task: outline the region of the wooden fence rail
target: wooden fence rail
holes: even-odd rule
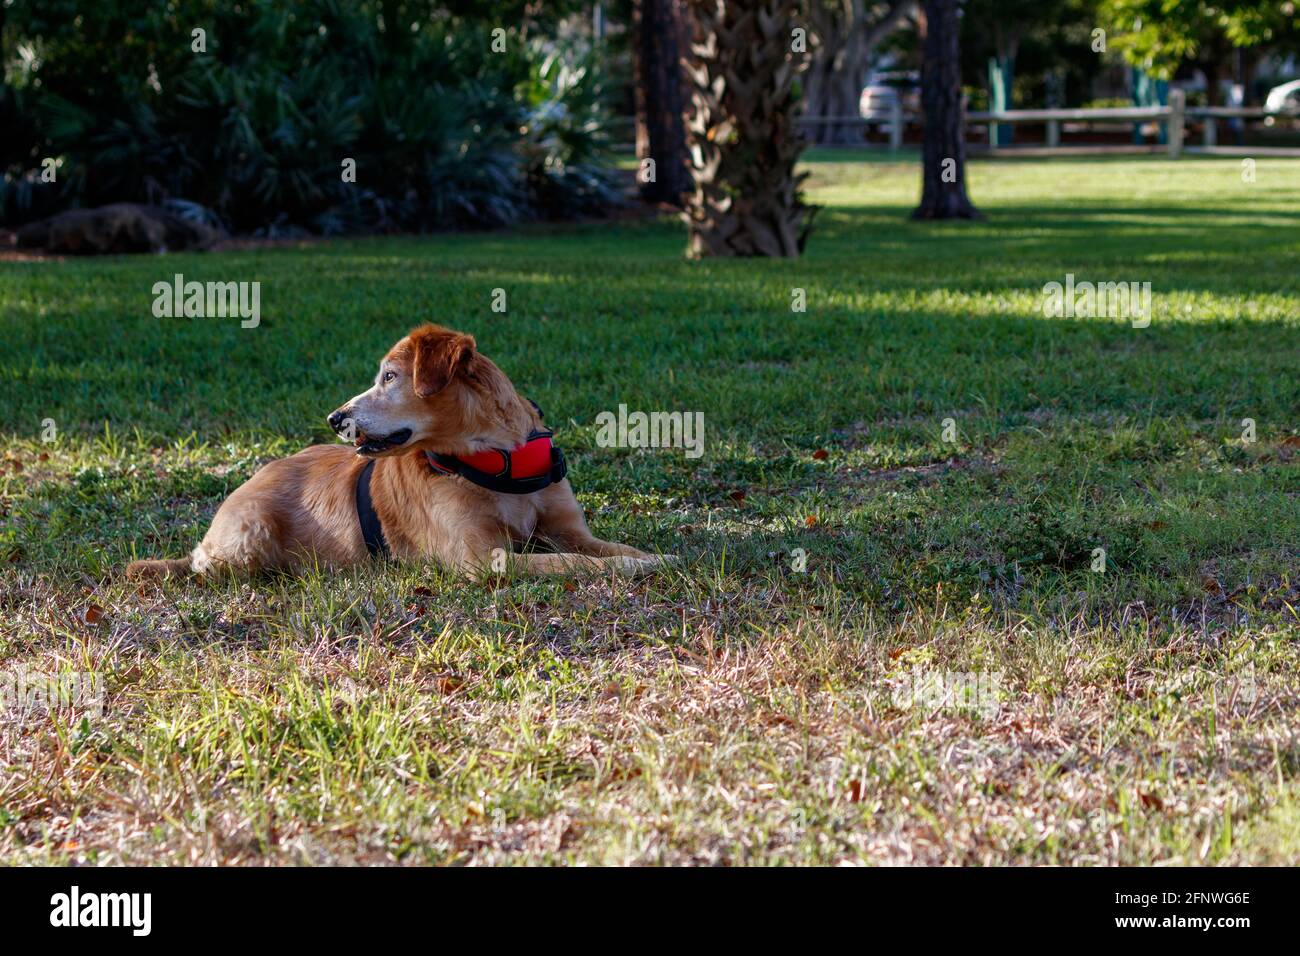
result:
[[[1046,146],[1052,150],[1060,149],[1060,124],[1064,122],[1162,122],[1166,129],[1166,150],[1173,159],[1185,153],[1210,152],[1222,153],[1237,152],[1253,155],[1300,156],[1300,149],[1268,147],[1217,147],[1217,119],[1233,119],[1294,118],[1300,115],[1300,110],[1268,111],[1258,107],[1186,107],[1184,91],[1174,90],[1170,92],[1168,105],[1143,107],[1033,109],[999,111],[976,111],[965,114],[966,123],[990,125],[1026,123],[1047,125]],[[798,120],[803,126],[836,125],[888,128],[890,150],[901,149],[906,124],[921,121],[922,115],[904,111],[896,99],[889,109],[862,116],[802,117]],[[1203,143],[1200,148],[1185,145],[1186,124],[1191,120],[1202,121]],[[1072,147],[1091,152],[1108,150],[1129,151],[1130,147],[1087,147]],[[990,129],[990,152],[1005,152],[996,146],[996,130]]]

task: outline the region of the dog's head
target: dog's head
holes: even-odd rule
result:
[[[338,434],[354,443],[360,456],[376,457],[419,449],[464,456],[493,447],[513,447],[523,441],[534,424],[532,409],[517,394],[508,379],[491,361],[477,352],[474,337],[434,325],[424,325],[398,342],[382,360],[373,386],[328,415],[328,423]]]

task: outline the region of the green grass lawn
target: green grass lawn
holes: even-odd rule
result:
[[[670,219],[157,257],[0,263],[0,674],[102,674],[103,715],[75,707],[8,711],[0,725],[0,861],[54,863],[543,863],[1296,863],[1300,708],[1300,162],[1260,160],[1255,183],[1242,182],[1239,160],[1006,161],[974,163],[970,190],[986,222],[910,223],[920,179],[916,164],[824,151],[810,155],[810,198],[825,207],[801,261],[684,262],[684,227]],[[464,330],[548,413],[596,535],[683,556],[680,568],[637,580],[584,578],[466,584],[431,566],[390,566],[233,582],[129,586],[119,571],[133,557],[184,555],[224,497],[265,461],[329,439],[324,415],[367,385],[385,348],[428,319]],[[596,415],[619,407],[704,413],[706,453],[598,448]],[[173,277],[262,282],[262,320],[153,318],[151,287]],[[1075,280],[1151,282],[1154,318],[1147,329],[1120,319],[1045,318],[1043,285]],[[963,680],[982,688],[978,702],[960,699]],[[499,287],[509,311],[490,310]]]

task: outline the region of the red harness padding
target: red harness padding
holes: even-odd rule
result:
[[[466,456],[455,456],[425,452],[430,468],[440,474],[455,474],[490,490],[508,494],[529,494],[540,490],[563,479],[567,473],[567,466],[562,451],[552,443],[553,433],[546,428],[532,431],[525,443],[512,449],[491,449]]]

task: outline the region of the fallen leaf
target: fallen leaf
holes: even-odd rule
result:
[[[704,656],[694,652],[680,645],[674,645],[673,651],[678,654],[685,657],[690,661],[701,664],[706,664],[709,660]]]
[[[85,609],[84,616],[85,623],[90,624],[95,624],[103,617],[103,610],[98,605],[92,604]]]
[[[744,502],[746,497],[746,492],[742,490],[736,490],[729,493],[731,500],[739,504]]]
[[[1138,795],[1140,801],[1143,806],[1149,809],[1154,809],[1158,811],[1163,811],[1164,805],[1161,799],[1153,794],[1144,793],[1139,791]]]
[[[443,674],[436,677],[435,682],[435,686],[439,693],[445,695],[452,695],[464,686],[464,680],[453,674]]]
[[[814,460],[826,460],[829,456],[829,452],[823,448],[815,451],[812,456]]]
[[[805,525],[810,528],[816,525],[817,519],[815,515],[810,515],[805,518]]]

